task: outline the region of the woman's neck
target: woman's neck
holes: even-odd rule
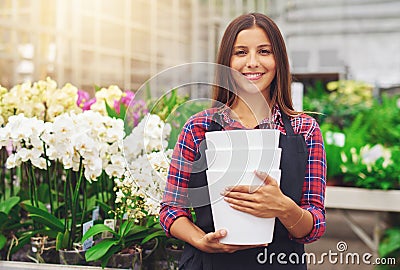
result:
[[[239,120],[243,125],[247,127],[252,128],[258,125],[261,121],[270,116],[271,111],[269,104],[266,97],[261,93],[259,92],[255,94],[253,93],[249,93],[241,94],[239,98],[239,95],[231,108],[233,112],[232,113],[231,117],[236,120]]]

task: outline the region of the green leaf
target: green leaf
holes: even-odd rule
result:
[[[4,212],[0,212],[0,228],[2,228],[5,223],[8,219],[7,213],[6,215]]]
[[[156,224],[152,227],[158,229],[163,230],[162,225],[161,227],[160,223],[158,223]]]
[[[102,257],[109,251],[111,247],[118,244],[118,240],[108,239],[106,239],[87,250],[85,254],[86,261],[93,261],[98,260]]]
[[[54,230],[59,232],[63,232],[64,228],[64,225],[54,216],[46,216],[35,214],[29,214],[29,215],[33,220],[38,222]]]
[[[83,236],[81,241],[82,243],[88,239],[89,238],[100,233],[107,232],[109,232],[116,236],[118,235],[116,232],[109,227],[103,224],[97,224],[93,226],[83,235]]]
[[[39,201],[38,204],[38,206],[37,207],[32,205],[30,200],[25,200],[20,203],[23,208],[26,205],[34,207],[41,209],[46,212],[48,212],[47,208],[45,204]],[[26,208],[25,209],[26,211]]]
[[[168,100],[166,93],[165,95],[163,95],[162,99],[162,103],[160,103],[164,106],[167,104]],[[160,105],[159,103],[158,105]]]
[[[97,203],[103,211],[103,212],[107,213],[113,210],[109,205],[101,201],[98,200],[96,201]],[[105,195],[107,195],[106,193]]]
[[[146,92],[146,100],[151,100],[152,98],[150,86],[148,82],[146,84],[145,94]]]
[[[30,213],[29,215],[35,220],[41,222],[48,227],[57,231],[62,232],[64,231],[64,225],[58,218],[51,214],[46,211],[28,204],[22,203],[21,206]]]
[[[56,238],[58,234],[59,233],[52,230],[48,229],[38,229],[40,230],[27,231],[22,234],[21,237],[18,238],[18,241],[20,241],[25,238],[30,238],[36,235],[41,235],[56,239]]]
[[[126,234],[125,239],[125,243],[133,242],[139,239],[142,239],[146,237],[149,233],[149,228],[148,228],[141,226],[135,226]]]
[[[116,246],[112,246],[109,250],[101,259],[101,267],[104,268],[106,267],[109,260],[111,256],[117,253],[121,250],[121,245],[114,245]]]
[[[7,239],[3,234],[0,234],[0,250],[3,249],[4,246],[6,245]]]
[[[159,230],[147,236],[142,240],[141,244],[143,244],[149,241],[154,238],[159,237],[166,237],[166,235],[164,231],[163,230]]]
[[[26,224],[25,224],[21,222],[17,221],[17,223],[14,222],[16,221],[10,220],[7,225],[6,229],[9,231],[18,231],[18,229],[25,227],[26,227]]]
[[[63,244],[64,240],[64,234],[60,232],[57,234],[56,241],[56,249],[57,251],[65,247],[64,242]]]
[[[141,226],[137,225],[135,226],[129,231],[128,235],[137,234],[143,232],[148,231],[148,228],[144,226]]]
[[[127,108],[121,101],[120,105],[120,109],[119,118],[124,120],[127,110]]]
[[[101,90],[101,87],[97,85],[94,85],[95,92],[97,92]]]
[[[400,250],[400,229],[396,228],[391,228],[393,229],[388,229],[386,232],[386,236],[382,242],[379,246],[379,252],[380,256],[385,257],[397,250]]]
[[[17,205],[20,200],[20,197],[16,196],[13,196],[1,202],[0,203],[0,212],[2,212],[8,215],[12,208],[16,205]]]
[[[151,227],[156,226],[154,225],[159,224],[159,222],[158,218],[155,218],[151,216],[149,217],[148,218],[146,222],[146,227],[150,228]]]
[[[128,235],[134,225],[135,224],[131,221],[125,221],[120,227],[119,234],[121,237],[122,238],[127,235]]]
[[[71,237],[71,230],[70,232],[67,228],[64,232],[62,242],[61,244],[63,249],[67,248],[72,249],[72,244],[73,244],[70,239]]]
[[[13,246],[10,251],[10,254],[14,254],[15,253],[19,250],[23,248],[23,247],[27,245],[26,244],[30,243],[30,241],[31,237],[27,237],[23,238],[19,238],[16,244],[16,245]]]
[[[177,89],[173,89],[171,92],[171,95],[166,105],[167,105],[170,113],[171,113],[173,108],[174,108],[177,103]]]
[[[117,118],[118,120],[119,116],[115,110],[106,102],[105,103],[106,109],[108,116],[112,118]]]
[[[49,185],[45,183],[43,183],[39,185],[38,190],[38,198],[41,202],[48,203],[50,202],[50,192]]]

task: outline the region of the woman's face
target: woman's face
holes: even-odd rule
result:
[[[262,28],[255,26],[251,28],[240,31],[235,41],[229,67],[241,73],[247,80],[243,81],[243,79],[239,80],[236,79],[240,87],[241,91],[251,92],[260,91],[265,94],[269,91],[269,87],[275,76],[276,72],[276,65],[274,57],[272,53],[272,47],[269,38]],[[249,81],[257,87],[256,89],[249,84],[243,83]]]

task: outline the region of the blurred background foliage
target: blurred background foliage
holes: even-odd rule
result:
[[[326,83],[317,82],[312,86],[307,88],[303,102],[304,110],[311,112],[318,122],[324,136],[328,167],[327,178],[329,184],[335,184],[338,180],[339,184],[368,188],[393,189],[400,189],[400,169],[397,165],[400,161],[400,151],[398,146],[400,139],[400,100],[398,95],[375,94],[373,86],[361,81],[340,80]]]

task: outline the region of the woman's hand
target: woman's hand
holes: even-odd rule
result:
[[[264,247],[268,244],[260,245],[229,245],[220,243],[220,239],[221,239],[227,235],[227,230],[219,230],[215,232],[206,233],[192,222],[188,217],[183,216],[178,218],[177,218],[171,226],[170,231],[173,236],[186,242],[190,244],[196,248],[204,252],[211,253],[232,253],[236,251],[241,250],[257,247]]]
[[[268,245],[269,244],[259,245],[232,245],[222,244],[219,240],[226,236],[227,233],[226,230],[218,230],[218,231],[205,234],[203,237],[198,240],[195,246],[204,252],[209,253],[232,253],[236,251],[241,250],[258,247],[264,247]]]
[[[240,211],[248,213],[258,217],[267,218],[276,217],[280,217],[290,205],[289,198],[282,193],[276,180],[274,179],[266,173],[256,171],[255,173],[260,179],[264,180],[265,185],[257,186],[241,185],[229,187],[223,194],[225,197],[225,201],[229,203],[231,207]]]

